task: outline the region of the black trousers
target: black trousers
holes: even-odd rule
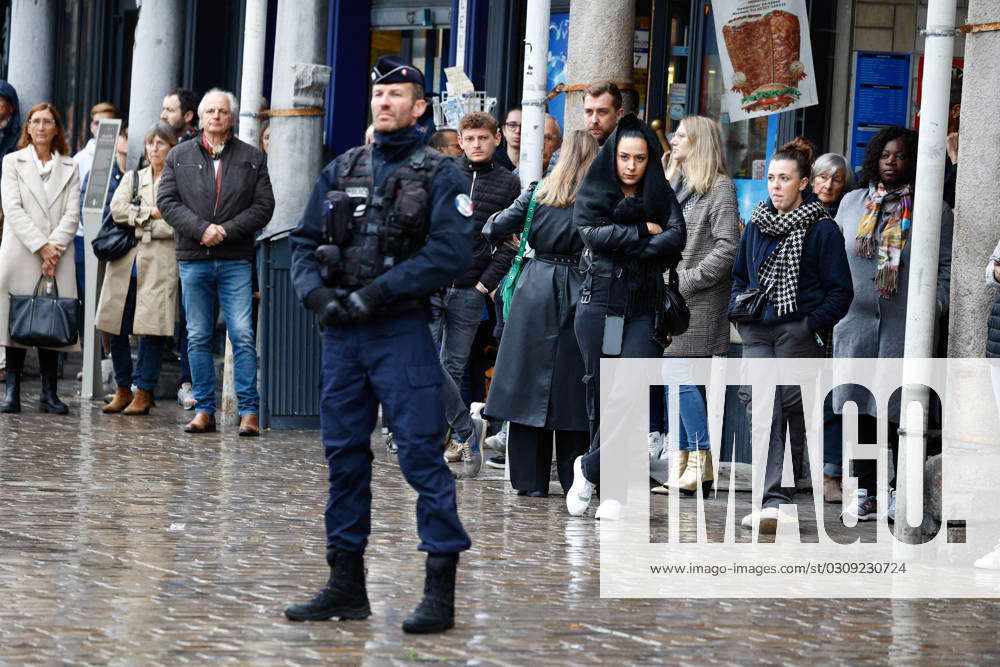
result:
[[[38,355],[41,376],[55,377],[57,375],[58,359],[59,352],[54,350],[38,348]],[[26,348],[15,347],[5,346],[6,362],[6,368],[8,372],[19,374],[23,372],[24,365],[27,352]]]
[[[584,360],[587,403],[590,426],[590,452],[583,457],[582,467],[584,476],[590,483],[598,484],[600,476],[600,442],[599,438],[600,424],[599,406],[600,398],[600,361],[602,357],[605,319],[609,312],[622,312],[624,308],[624,296],[611,293],[622,284],[613,285],[610,279],[595,277],[591,281],[590,302],[578,304],[574,324],[575,333]],[[652,341],[653,325],[651,317],[644,315],[626,319],[624,326],[620,358],[662,358],[663,348]]]
[[[551,430],[510,422],[508,436],[507,460],[511,484],[516,490],[529,492],[534,491],[548,492],[552,459],[553,433],[555,437],[556,459],[559,480],[564,492],[568,492],[573,480],[573,463],[577,457],[587,453],[589,446],[589,432],[582,431]]]

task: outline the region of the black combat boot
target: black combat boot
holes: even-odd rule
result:
[[[21,405],[20,392],[22,375],[21,371],[8,369],[6,375],[6,388],[4,400],[0,405],[0,413],[21,413]]]
[[[454,599],[458,553],[448,554],[428,555],[426,563],[426,574],[423,599],[417,607],[403,622],[402,629],[408,633],[422,634],[441,632],[454,627]]]
[[[309,601],[303,604],[293,605],[286,608],[285,615],[291,621],[302,621],[327,620],[337,616],[341,619],[364,619],[371,615],[369,601],[366,593],[363,554],[332,548],[326,551],[326,558],[332,572],[326,586]]]
[[[41,378],[42,384],[42,388],[39,400],[39,411],[43,413],[60,414],[67,414],[69,410],[68,406],[59,399],[56,392],[57,388],[57,378],[56,374],[43,374]]]

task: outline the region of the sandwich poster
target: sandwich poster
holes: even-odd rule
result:
[[[724,108],[733,122],[814,105],[818,103],[805,0],[712,0],[712,5],[725,89]]]

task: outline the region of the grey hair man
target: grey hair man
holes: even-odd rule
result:
[[[252,325],[252,264],[255,234],[269,222],[275,204],[263,152],[233,136],[232,129],[239,110],[238,99],[228,91],[212,88],[197,105],[202,132],[198,138],[178,145],[168,153],[156,201],[165,221],[174,228],[183,302],[187,318],[188,352],[196,403],[196,416],[184,428],[189,434],[215,431],[215,376],[211,345],[217,304],[223,311],[234,350],[234,376],[240,416],[239,435],[252,436],[260,435],[258,419],[257,362]]]

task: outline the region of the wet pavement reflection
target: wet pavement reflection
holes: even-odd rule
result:
[[[285,604],[306,599],[326,580],[322,518],[326,472],[317,432],[269,432],[259,439],[238,439],[234,427],[212,435],[188,436],[179,427],[190,415],[162,401],[149,418],[101,415],[98,406],[69,401],[73,412],[65,418],[27,412],[0,419],[0,663],[256,664],[466,662],[475,664],[740,662],[823,663],[903,660],[953,664],[992,662],[1000,658],[1000,604],[988,601],[788,600],[601,600],[598,576],[598,531],[593,517],[568,518],[561,494],[545,498],[518,497],[492,469],[480,480],[458,481],[460,514],[475,544],[460,562],[456,628],[441,636],[404,636],[399,625],[421,596],[423,557],[416,550],[414,495],[375,435],[373,534],[367,557],[368,585],[374,616],[366,621],[297,624],[283,619]]]

